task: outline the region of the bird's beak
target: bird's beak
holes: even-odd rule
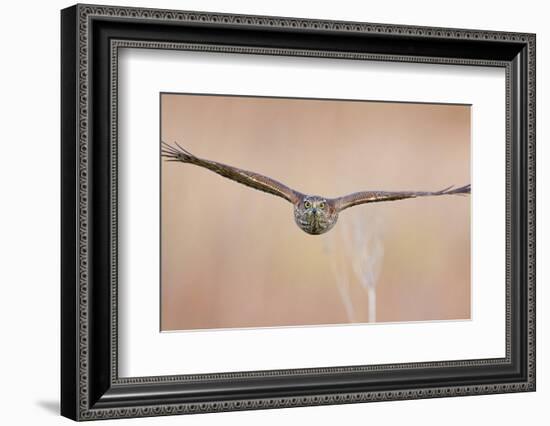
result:
[[[312,211],[313,215],[317,216],[318,210],[315,208],[313,208]]]

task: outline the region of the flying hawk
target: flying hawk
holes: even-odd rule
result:
[[[313,235],[323,234],[333,228],[336,223],[339,213],[343,210],[361,204],[386,201],[392,201],[418,197],[463,194],[470,194],[470,184],[457,188],[453,186],[435,192],[415,191],[362,191],[335,198],[330,198],[314,195],[303,194],[269,177],[253,172],[244,170],[217,162],[196,157],[176,142],[174,147],[162,141],[162,156],[170,161],[193,164],[210,170],[222,176],[257,190],[263,191],[282,198],[293,204],[295,221],[299,228],[307,233]]]

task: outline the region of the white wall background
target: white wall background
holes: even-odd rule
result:
[[[2,7],[0,85],[1,122],[0,127],[0,328],[0,395],[2,424],[69,424],[68,420],[58,416],[59,392],[59,130],[59,9],[69,6],[71,2],[57,0],[46,2],[31,1],[6,3]],[[547,77],[550,73],[550,34],[544,2],[535,0],[513,1],[463,1],[450,3],[423,0],[382,2],[270,0],[261,2],[249,0],[214,0],[106,1],[102,4],[121,4],[135,6],[391,23],[532,32],[537,33],[538,197],[538,289],[537,294],[538,336],[538,389],[536,393],[332,406],[147,419],[119,420],[120,424],[175,424],[202,425],[227,424],[251,425],[262,424],[356,424],[461,425],[488,422],[501,425],[532,424],[547,424],[550,393],[549,343],[550,339],[550,292],[545,287],[550,277],[549,252],[550,236],[547,218],[550,212],[550,170],[544,167],[550,160],[550,150],[546,143],[550,127],[545,119],[550,113]]]

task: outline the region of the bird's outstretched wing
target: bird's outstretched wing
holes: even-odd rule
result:
[[[254,172],[244,170],[217,162],[203,159],[195,156],[181,146],[176,142],[174,147],[162,141],[162,156],[167,158],[167,161],[172,161],[193,164],[210,170],[222,176],[252,188],[272,194],[283,198],[294,204],[302,197],[302,194],[273,179]]]
[[[337,208],[340,211],[353,206],[366,203],[388,201],[392,201],[426,196],[457,195],[469,194],[470,192],[471,185],[470,184],[457,188],[452,186],[439,191],[430,192],[412,191],[399,191],[395,192],[377,191],[370,191],[358,192],[337,198],[334,200]]]

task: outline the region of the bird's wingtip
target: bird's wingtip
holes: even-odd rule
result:
[[[455,194],[459,195],[470,194],[471,192],[471,184],[468,184],[463,186],[445,191],[445,194]]]
[[[177,161],[188,162],[196,157],[184,148],[176,141],[174,141],[175,146],[167,143],[165,141],[161,141],[161,156],[173,161]]]

